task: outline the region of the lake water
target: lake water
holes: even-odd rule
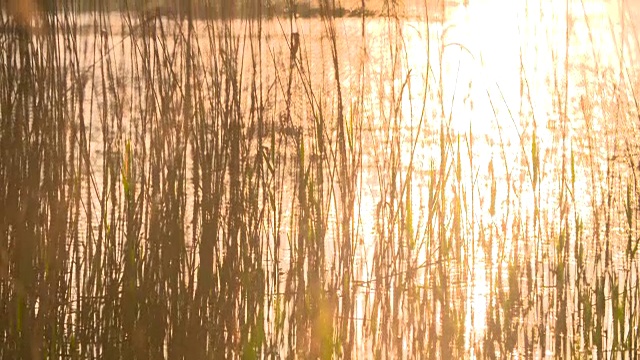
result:
[[[559,355],[557,337],[570,344],[563,350],[590,353],[589,340],[581,337],[579,290],[593,287],[599,272],[627,274],[638,258],[628,258],[620,269],[604,270],[610,265],[588,266],[583,285],[579,283],[576,242],[584,242],[587,264],[598,264],[604,232],[609,232],[613,258],[625,259],[626,217],[616,216],[618,205],[609,205],[613,215],[609,230],[595,227],[593,219],[613,186],[608,181],[617,181],[624,190],[628,181],[624,161],[609,161],[614,157],[634,156],[635,108],[628,97],[635,84],[635,35],[623,9],[604,2],[570,3],[567,15],[566,3],[475,1],[468,5],[449,8],[443,22],[428,23],[420,19],[366,19],[363,32],[361,18],[335,20],[343,102],[348,113],[357,118],[360,165],[357,177],[354,229],[354,284],[360,283],[354,317],[356,355],[371,352],[385,336],[385,330],[370,330],[370,320],[382,327],[394,318],[409,325],[397,335],[403,340],[390,348],[407,357],[422,351],[414,325],[434,323],[437,339],[463,334],[464,352],[472,356],[487,353],[490,346],[525,356]],[[327,120],[337,118],[331,46],[324,23],[319,19],[267,21],[262,47],[263,83],[284,88],[289,63],[291,32],[299,32],[301,45],[293,81],[292,123],[312,138],[314,105],[308,103],[305,86],[316,90]],[[398,276],[396,272],[416,271],[413,287],[426,289],[416,304],[407,290],[412,286],[382,279]],[[405,244],[396,218],[412,202],[412,245]],[[402,247],[408,247],[405,261],[386,260],[401,267],[395,270],[376,268],[376,257],[386,251],[393,257],[402,256]],[[334,205],[327,208],[329,232],[337,237],[340,215]],[[281,244],[282,273],[287,273],[293,247],[286,243]],[[558,263],[566,264],[567,291],[558,293]],[[122,62],[118,62],[118,44],[113,53],[118,66],[129,67],[129,44],[124,38]],[[570,326],[558,335],[558,313],[566,301],[566,314]],[[327,273],[337,257],[332,254],[338,246],[336,239],[327,241]],[[434,205],[432,189],[438,181],[444,181],[440,188],[445,204]],[[432,233],[433,207],[440,207],[441,229]],[[272,285],[273,293],[285,293],[286,275]],[[283,210],[284,224],[299,215],[294,207]],[[249,71],[248,44],[241,42],[240,55]],[[440,242],[451,236],[457,249],[447,253]],[[566,236],[566,258],[556,245],[559,236]],[[284,94],[270,106],[276,109],[286,108]],[[429,315],[411,319],[422,303]],[[439,285],[455,305],[448,308],[445,295],[435,294]],[[435,270],[437,261],[448,261],[448,271]],[[285,238],[295,233],[285,225],[280,231]],[[605,336],[605,349],[612,349],[613,336]],[[203,64],[213,50],[202,48]],[[406,185],[411,187],[397,198],[393,194]],[[238,22],[232,26],[242,35],[244,23]],[[575,227],[579,218],[585,224],[580,234]],[[384,309],[379,298],[386,299],[393,309]],[[434,352],[446,358],[447,346]],[[457,312],[454,319],[445,320],[448,311]],[[206,35],[203,23],[197,34]],[[327,138],[336,141],[335,129]],[[628,328],[630,337],[638,328]],[[535,140],[537,155],[531,149]],[[638,305],[629,304],[632,313]]]
[[[200,262],[206,216],[202,209],[206,195],[198,148],[217,147],[233,108],[220,112],[229,101],[224,85],[235,74],[241,138],[238,152],[244,177],[242,197],[248,204],[254,195],[264,212],[233,219],[233,190],[223,190],[220,222],[256,225],[241,235],[227,237],[234,226],[222,226],[215,233],[212,292],[226,298],[209,313],[208,354],[238,356],[257,335],[243,326],[254,321],[263,332],[256,350],[265,357],[350,356],[358,358],[482,357],[497,358],[583,357],[616,358],[637,355],[640,319],[638,279],[638,110],[636,100],[638,41],[633,4],[609,1],[522,1],[470,0],[468,6],[449,4],[440,21],[427,22],[423,16],[334,19],[275,19],[262,21],[259,35],[256,21],[197,22],[188,42],[185,25],[169,19],[156,20],[154,30],[120,14],[78,17],[78,67],[83,75],[84,108],[77,111],[85,117],[91,174],[82,191],[91,193],[82,230],[88,239],[109,238],[104,220],[112,210],[119,222],[118,251],[124,251],[127,236],[124,202],[104,203],[124,177],[108,169],[136,167],[143,204],[141,249],[148,249],[156,236],[179,239],[186,249],[180,270]],[[163,178],[185,175],[175,190],[185,194],[178,206],[182,224],[181,234],[154,233],[154,214],[154,170]],[[231,238],[258,244],[242,265],[228,265]],[[253,194],[248,159],[256,156],[266,174]],[[221,165],[223,188],[233,186],[232,160]],[[229,291],[222,275],[228,266],[238,273],[230,281],[238,286]],[[193,97],[207,101],[193,103],[188,111],[207,114],[201,123],[184,110]],[[256,105],[264,111],[264,134],[253,116]],[[181,279],[198,288],[197,270]],[[261,311],[258,317],[247,304],[255,295]],[[172,335],[167,331],[165,353],[170,354]],[[293,34],[299,35],[299,50],[292,52]],[[127,142],[132,148],[133,160],[126,160]],[[265,284],[254,289],[248,279]],[[226,343],[222,352],[213,344]],[[194,64],[189,77],[186,63]],[[154,155],[162,166],[154,168]]]

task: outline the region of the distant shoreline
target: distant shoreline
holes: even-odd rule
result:
[[[155,6],[143,10],[135,9],[123,9],[111,8],[98,10],[94,9],[76,9],[69,12],[77,15],[104,14],[119,14],[123,16],[129,15],[142,21],[149,21],[155,19],[184,20],[189,18],[188,10],[182,9],[173,9],[169,7]],[[380,18],[388,16],[384,8],[375,10],[369,9],[339,7],[327,12],[321,8],[298,5],[295,17],[301,19],[311,19],[329,16],[336,18]],[[257,16],[245,13],[223,16],[218,12],[211,9],[192,9],[192,20],[230,20],[263,19],[267,20],[279,18],[290,18],[291,12],[287,9],[263,9],[261,16]],[[29,34],[35,29],[42,29],[43,19],[38,20],[38,16],[32,16],[32,25],[26,27],[11,20],[11,16],[5,13],[4,17],[5,21],[0,24],[0,33],[20,33],[26,30]],[[425,14],[424,9],[409,9],[405,8],[394,14],[402,18],[423,18]],[[430,20],[439,21],[443,18],[443,9],[430,9],[427,13]],[[40,15],[58,15],[65,14],[65,11],[41,11]],[[446,1],[445,6],[455,5],[453,1]]]
[[[291,16],[291,10],[280,6],[264,7],[260,10],[260,15],[256,15],[257,9],[232,10],[226,14],[223,10],[196,6],[192,11],[193,19],[208,19],[212,20],[231,19],[241,19],[287,17]],[[330,16],[338,18],[369,17],[373,18],[387,16],[387,11],[383,8],[376,9],[357,7],[338,7],[327,11],[319,7],[313,7],[299,3],[294,13],[296,18],[313,18],[325,16]],[[181,8],[174,8],[170,6],[150,6],[144,9],[126,8],[121,8],[117,6],[113,6],[99,9],[90,7],[71,9],[70,13],[80,14],[103,13],[128,13],[142,17],[148,17],[187,18],[189,10]],[[413,9],[399,9],[396,15],[412,17],[425,15],[424,9]],[[64,14],[64,10],[57,11],[53,8],[49,11],[41,9],[40,14]],[[442,13],[441,9],[434,7],[427,12],[437,18]],[[5,9],[4,14],[5,23],[0,24],[1,29],[8,29],[10,21],[5,21],[10,18]],[[451,1],[444,1],[447,7],[455,3]]]

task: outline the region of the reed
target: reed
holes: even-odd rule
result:
[[[362,0],[349,10],[332,1],[322,0],[314,7],[291,0],[284,4],[250,0],[233,9],[214,2],[190,3],[170,14],[125,7],[115,14],[103,1],[77,7],[63,1],[55,13],[0,14],[0,320],[0,358],[368,358],[537,357],[552,354],[558,358],[634,357],[638,350],[640,303],[638,251],[637,103],[630,62],[621,54],[618,73],[599,63],[577,75],[571,51],[575,21],[584,21],[592,33],[586,8],[578,15],[568,5],[555,19],[563,25],[564,43],[552,43],[548,60],[556,70],[549,79],[550,89],[542,95],[532,89],[538,74],[531,71],[530,49],[520,47],[518,110],[502,82],[492,79],[476,50],[451,40],[456,29],[447,25],[448,12],[425,1],[420,16],[408,17],[400,1],[382,1],[377,8]],[[536,105],[548,101],[557,122],[541,119]],[[466,72],[460,58],[470,59],[477,71]],[[285,16],[273,14],[280,7],[294,10]],[[532,16],[537,11],[528,4],[521,10]],[[297,18],[297,8],[313,17]]]

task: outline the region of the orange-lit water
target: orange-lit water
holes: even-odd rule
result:
[[[477,356],[491,330],[492,309],[502,307],[509,292],[509,265],[519,265],[520,297],[540,308],[521,310],[514,321],[521,331],[534,333],[535,326],[545,327],[548,343],[525,348],[524,335],[518,334],[514,354],[537,357],[558,354],[553,345],[556,287],[550,263],[557,255],[555,240],[579,217],[586,225],[580,238],[570,234],[566,246],[570,248],[568,264],[575,266],[577,242],[585,242],[586,251],[595,262],[606,230],[593,224],[611,192],[617,200],[608,205],[613,219],[608,227],[615,259],[623,259],[626,233],[620,191],[631,181],[626,161],[609,161],[615,157],[636,159],[637,110],[630,97],[636,82],[636,38],[633,28],[634,10],[627,5],[596,1],[584,2],[471,0],[468,6],[451,6],[440,22],[427,23],[421,18],[399,19],[367,18],[364,25],[359,18],[335,19],[338,57],[345,116],[357,131],[354,145],[360,158],[353,225],[355,304],[356,354],[372,353],[372,338],[382,336],[369,328],[373,313],[385,314],[376,303],[376,286],[387,280],[375,274],[396,274],[375,268],[374,258],[387,249],[397,256],[405,246],[410,260],[399,264],[399,272],[415,271],[413,283],[427,301],[415,302],[395,283],[389,302],[401,299],[395,313],[402,321],[413,325],[415,309],[429,311],[426,321],[437,324],[435,332],[440,337],[448,331],[441,323],[448,303],[434,298],[437,271],[435,264],[440,256],[447,261],[450,299],[461,310],[463,346],[468,357]],[[261,57],[264,64],[258,75],[266,88],[276,87],[279,97],[268,102],[275,118],[284,108],[283,92],[291,66],[287,44],[291,29],[297,29],[302,39],[293,80],[292,125],[301,128],[307,144],[313,144],[312,117],[316,106],[326,112],[328,139],[336,142],[335,122],[337,105],[330,40],[321,19],[286,19],[266,21]],[[122,76],[120,85],[125,93],[136,86],[131,59],[136,57],[122,18],[114,14],[108,46],[115,66]],[[325,200],[330,234],[326,243],[328,265],[335,261],[340,214],[337,190]],[[133,91],[122,99],[124,123],[135,123],[143,92]],[[440,175],[440,218],[444,230],[428,233],[435,207],[430,191]],[[409,358],[419,340],[410,325],[395,350]],[[102,60],[92,55],[94,36],[80,36],[80,45],[89,49],[83,67],[103,66]],[[397,230],[397,216],[411,204],[409,242]],[[211,57],[205,25],[199,22],[197,38],[202,40],[201,54],[205,70]],[[102,158],[98,121],[94,121],[93,158]],[[292,200],[283,202],[284,224],[299,214]],[[286,273],[292,247],[286,240],[281,246],[282,272]],[[247,38],[239,54],[248,73],[250,68]],[[575,288],[569,289],[569,313],[576,312]],[[457,238],[449,254],[440,248],[445,238]],[[283,197],[294,197],[295,185],[286,184]],[[308,102],[307,88],[315,89],[317,105]],[[581,343],[578,330],[567,332],[571,342]],[[274,293],[285,293],[284,280],[270,289]],[[535,269],[532,280],[523,278],[527,266]],[[239,35],[246,23],[237,21],[232,25]],[[100,96],[94,97],[93,106],[103,112]],[[294,232],[286,226],[280,230],[286,238]],[[575,268],[566,272],[573,281],[577,278]],[[96,176],[96,188],[102,188],[101,177]],[[377,319],[379,327],[385,326],[387,319]],[[529,285],[536,294],[524,293]],[[455,218],[457,200],[460,218]]]

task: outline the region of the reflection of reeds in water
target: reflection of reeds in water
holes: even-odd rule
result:
[[[637,353],[640,318],[638,276],[638,192],[633,145],[622,151],[632,167],[608,157],[604,176],[599,169],[598,155],[587,151],[602,139],[592,130],[601,88],[587,88],[580,110],[587,132],[579,144],[564,131],[558,144],[544,144],[535,121],[523,129],[518,150],[522,164],[509,163],[509,144],[499,142],[495,156],[485,163],[472,125],[467,133],[454,133],[447,113],[442,79],[427,71],[423,92],[434,95],[440,107],[431,118],[431,108],[408,113],[402,102],[416,97],[410,74],[397,2],[388,2],[384,55],[390,62],[378,65],[380,94],[373,93],[365,44],[361,61],[346,85],[340,49],[341,37],[332,1],[321,1],[321,23],[328,53],[328,76],[316,79],[303,33],[283,31],[287,50],[282,53],[267,49],[261,4],[251,3],[252,21],[206,20],[204,28],[187,9],[184,24],[156,15],[141,21],[123,13],[124,39],[113,36],[106,12],[94,13],[93,49],[82,50],[76,14],[40,15],[50,34],[2,33],[0,76],[0,322],[1,358],[183,358],[334,357],[421,358],[539,356],[551,351],[559,357]],[[430,137],[436,146],[427,166],[418,163],[422,138]],[[365,174],[374,174],[373,209],[365,209]],[[26,1],[9,13],[23,23],[34,10]],[[587,206],[577,200],[583,182],[596,195]],[[427,43],[426,53],[444,54],[444,45]],[[352,44],[366,43],[364,10],[360,39],[345,39]],[[621,97],[608,106],[630,107],[631,100]],[[367,210],[374,214],[374,224],[361,224]],[[590,217],[581,217],[578,206],[590,207]],[[566,114],[557,127],[565,129],[570,121]],[[368,119],[374,105],[377,119]],[[558,175],[552,182],[549,167]],[[128,43],[130,51],[117,52]]]

